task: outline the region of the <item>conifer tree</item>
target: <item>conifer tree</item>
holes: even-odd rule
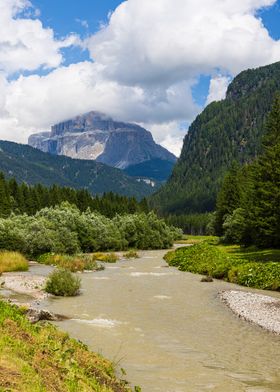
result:
[[[248,222],[252,228],[252,238],[254,243],[263,247],[280,247],[280,95],[277,95],[271,112],[268,118],[267,125],[267,131],[263,142],[264,150],[253,170],[253,189],[251,196],[250,208],[248,214]]]
[[[234,210],[238,208],[240,204],[241,196],[241,191],[239,177],[239,165],[236,163],[234,163],[231,169],[225,177],[222,187],[218,195],[216,209],[214,225],[216,234],[219,236],[223,236],[223,224],[227,216],[232,214]]]

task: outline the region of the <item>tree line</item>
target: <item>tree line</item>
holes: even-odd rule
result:
[[[221,189],[218,195],[216,211],[212,223],[212,227],[216,234],[223,237],[224,241],[230,243],[237,243],[248,246],[253,245],[265,248],[280,248],[280,96],[278,93],[266,123],[266,132],[262,142],[262,153],[253,163],[245,165],[241,167],[237,164],[234,164],[226,176]]]
[[[162,249],[171,247],[174,240],[181,237],[181,230],[168,226],[163,220],[158,218],[153,212],[117,215],[113,218],[106,217],[98,212],[88,209],[82,212],[74,205],[65,202],[54,207],[47,207],[30,216],[26,214],[16,215],[12,214],[7,218],[0,218],[0,249],[18,251],[30,257],[36,257],[49,252],[60,254],[74,254],[82,252],[91,252],[113,250],[125,250],[129,248],[142,249]]]
[[[139,203],[134,197],[128,197],[115,194],[111,192],[105,193],[101,196],[93,196],[88,190],[84,189],[77,190],[67,187],[62,187],[55,185],[47,187],[40,184],[32,186],[23,183],[19,184],[15,179],[6,179],[2,172],[0,174],[0,217],[8,217],[11,213],[33,215],[38,211],[46,207],[51,207],[66,202],[76,206],[81,211],[85,211],[89,208],[93,211],[98,211],[103,215],[111,218],[118,214],[148,212],[149,210],[147,202],[145,198]]]

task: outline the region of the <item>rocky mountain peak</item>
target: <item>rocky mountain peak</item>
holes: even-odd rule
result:
[[[29,136],[28,144],[43,151],[58,155],[63,155],[78,159],[95,160],[122,169],[127,168],[128,166],[137,164],[154,159],[160,159],[172,162],[176,162],[176,157],[163,147],[155,143],[151,133],[139,125],[117,121],[102,113],[93,111],[62,122],[52,126],[51,132],[43,132]]]

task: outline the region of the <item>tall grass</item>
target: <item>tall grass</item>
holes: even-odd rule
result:
[[[28,269],[28,262],[24,256],[17,252],[4,251],[0,251],[0,274],[4,272],[25,271],[29,270]]]

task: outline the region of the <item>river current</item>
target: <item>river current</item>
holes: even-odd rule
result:
[[[74,298],[51,299],[45,304],[52,312],[66,314],[71,319],[58,323],[59,327],[85,343],[94,351],[99,352],[126,370],[126,378],[134,385],[142,386],[142,392],[201,392],[205,391],[228,392],[257,392],[280,391],[280,338],[238,318],[222,303],[218,296],[219,290],[236,289],[237,286],[220,281],[209,283],[200,283],[200,276],[178,271],[174,268],[168,268],[163,259],[164,251],[142,251],[140,259],[109,264],[104,271],[82,274],[82,295]],[[279,297],[278,293],[265,293]],[[238,286],[242,291],[247,289]]]

